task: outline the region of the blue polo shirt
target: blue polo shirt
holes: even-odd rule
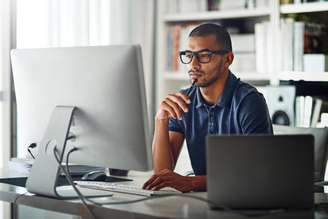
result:
[[[233,74],[229,73],[223,92],[217,103],[213,105],[208,105],[204,100],[200,92],[200,88],[196,86],[180,91],[189,95],[191,101],[188,112],[180,119],[169,118],[169,130],[182,133],[185,137],[191,162],[195,175],[206,175],[206,164],[205,139],[208,134],[273,134],[271,121],[266,103],[263,95],[250,85],[241,81]]]

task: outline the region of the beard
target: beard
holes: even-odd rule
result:
[[[208,80],[207,80],[203,82],[196,82],[196,84],[198,87],[202,87],[203,88],[208,87],[215,83],[220,77],[219,78],[219,73],[217,72],[213,77]]]
[[[198,81],[194,84],[199,87],[204,88],[208,87],[212,85],[220,79],[222,70],[224,69],[222,68],[224,63],[221,61],[217,69],[212,77],[207,80],[202,81]]]

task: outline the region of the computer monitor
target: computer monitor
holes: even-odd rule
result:
[[[146,171],[152,169],[151,145],[142,62],[141,49],[139,45],[116,45],[114,46],[106,46],[30,49],[17,49],[12,51],[11,56],[17,104],[17,134],[19,147],[27,148],[32,142],[37,142],[39,148],[38,153],[27,182],[27,190],[34,193],[54,196],[58,195],[54,189],[58,172],[58,164],[54,158],[53,147],[59,148],[62,157],[69,148],[74,146],[80,149],[72,154],[70,162],[78,164],[107,167],[120,169]],[[66,141],[71,135],[76,136],[72,140]]]

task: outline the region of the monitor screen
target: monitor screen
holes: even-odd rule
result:
[[[80,149],[72,154],[70,161],[77,164],[81,164],[121,169],[146,171],[152,169],[151,156],[151,144],[146,99],[141,52],[140,46],[134,45],[119,45],[115,46],[71,47],[65,48],[28,49],[13,50],[11,55],[12,59],[13,74],[17,104],[17,131],[18,147],[26,150],[31,143],[39,144],[45,132],[55,106],[76,106],[70,131],[77,138],[67,143],[67,147],[74,146]]]

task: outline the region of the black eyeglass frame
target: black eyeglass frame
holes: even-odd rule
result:
[[[212,56],[216,54],[219,55],[223,55],[229,52],[228,50],[222,49],[218,50],[202,49],[204,50],[196,51],[189,51],[191,50],[180,51],[179,54],[180,61],[184,64],[188,64],[192,62],[193,58],[196,57],[198,62],[204,64],[211,62],[211,60]],[[199,58],[199,54],[203,52],[208,52],[209,54],[209,60],[205,62],[200,60]],[[192,56],[189,62],[184,62],[182,56],[186,54],[187,52],[192,54]]]

